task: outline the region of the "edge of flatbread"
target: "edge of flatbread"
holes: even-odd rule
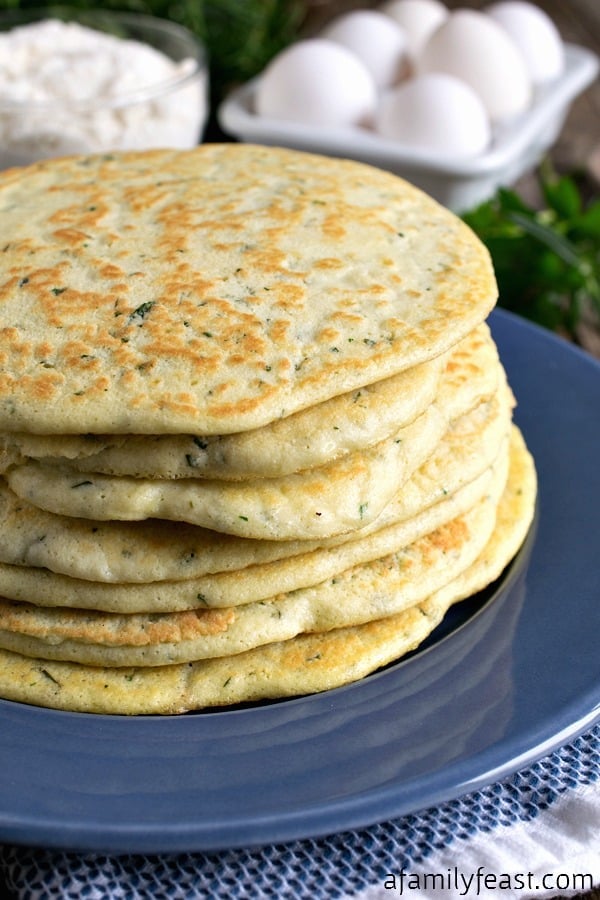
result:
[[[41,433],[162,433],[223,434],[256,428],[332,397],[391,376],[444,353],[483,322],[497,300],[497,288],[489,251],[461,219],[397,176],[368,165],[285,149],[245,144],[205,144],[191,150],[156,150],[51,159],[0,174],[0,207],[5,235],[0,261],[0,333],[4,347],[0,381],[0,430]]]
[[[191,710],[309,694],[331,689],[360,679],[416,648],[435,627],[452,604],[475,593],[498,578],[522,545],[534,517],[537,485],[535,467],[521,434],[514,428],[518,465],[509,478],[509,486],[500,503],[496,528],[489,542],[471,567],[422,603],[398,614],[355,627],[338,629],[322,634],[305,635],[227,658],[148,669],[112,669],[28,658],[6,650],[0,650],[0,695],[8,699],[53,708],[85,712],[134,715],[153,714],[178,714]]]

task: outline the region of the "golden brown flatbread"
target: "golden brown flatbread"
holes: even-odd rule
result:
[[[0,376],[0,431],[64,434],[101,433],[225,434],[255,428],[430,360],[452,347],[484,320],[496,301],[497,290],[488,251],[458,218],[400,178],[363,164],[268,147],[207,144],[189,151],[161,150],[55,159],[0,174],[0,200],[4,235],[0,265],[0,331],[3,355]]]
[[[534,464],[519,433],[513,434],[513,450],[508,484],[499,505],[496,524],[491,537],[477,559],[456,578],[446,583],[427,599],[399,613],[356,626],[300,636],[227,657],[149,668],[111,668],[30,657],[0,649],[0,694],[12,700],[63,709],[112,714],[175,714],[189,710],[319,692],[355,681],[417,647],[434,628],[452,603],[471,595],[496,579],[518,550],[531,523],[535,508],[536,480]]]

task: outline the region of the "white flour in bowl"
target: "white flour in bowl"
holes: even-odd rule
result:
[[[190,147],[198,142],[206,116],[206,76],[204,72],[191,78],[197,66],[193,58],[175,62],[148,44],[116,37],[76,23],[49,19],[0,32],[0,167],[24,164],[41,158],[72,153],[155,147]]]

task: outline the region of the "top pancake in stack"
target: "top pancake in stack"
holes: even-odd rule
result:
[[[441,610],[474,585],[497,576],[521,543],[532,516],[536,483],[531,460],[511,422],[512,396],[484,319],[496,300],[489,255],[462,222],[401,179],[360,164],[265,147],[208,145],[189,152],[161,151],[55,160],[0,176],[0,204],[9,237],[0,255],[0,418],[2,467],[0,565],[0,694],[29,702],[107,712],[167,712],[319,689],[352,680],[422,640],[439,616],[413,612],[426,601]],[[310,677],[288,663],[311,631],[326,660],[331,644],[368,627],[378,642],[362,662]],[[215,687],[219,662],[234,667],[236,689]],[[180,665],[193,665],[196,688],[182,691]],[[119,685],[126,669],[140,686],[128,700]],[[98,697],[90,685],[101,670],[112,689]],[[262,689],[242,676],[249,667],[266,671]],[[518,515],[501,517],[516,489],[520,484]]]
[[[315,404],[406,370],[446,351],[484,319],[496,300],[490,257],[462,223],[406,184],[383,172],[355,164],[265,148],[209,145],[190,152],[158,152],[50,161],[1,175],[0,198],[6,244],[2,245],[2,315],[3,363],[0,384],[0,429],[48,434],[117,433],[221,435],[257,428]]]

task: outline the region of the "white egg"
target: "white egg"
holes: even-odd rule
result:
[[[509,34],[521,51],[533,84],[541,84],[559,76],[564,68],[564,47],[559,31],[550,17],[540,8],[523,0],[506,0],[506,2],[495,3],[484,10]]]
[[[486,150],[491,141],[491,124],[483,104],[476,93],[465,83],[451,76],[440,73],[431,73],[415,77],[387,92],[381,99],[375,118],[375,128],[382,136],[399,142],[415,150],[441,152],[447,157],[458,158],[468,158],[476,156]]]
[[[260,116],[317,125],[342,126],[365,124],[370,121],[377,103],[377,91],[372,76],[364,64],[351,51],[331,41],[316,38],[300,41],[286,48],[273,58],[259,78],[255,95],[255,110]]]
[[[531,80],[520,52],[512,39],[500,25],[484,13],[472,10],[460,9],[452,13],[430,36],[416,62],[416,73],[443,72],[464,80],[480,96],[489,115],[493,122],[513,116],[525,111],[533,98]]]
[[[431,34],[448,16],[448,11],[445,5],[437,0],[390,0],[379,7],[379,11],[389,16],[400,25],[406,35],[408,53],[413,58],[418,55],[422,47]]]
[[[322,37],[340,44],[357,55],[369,69],[379,90],[397,83],[404,75],[407,67],[407,39],[400,26],[389,17],[375,10],[357,10],[342,15],[333,20],[321,33]]]

